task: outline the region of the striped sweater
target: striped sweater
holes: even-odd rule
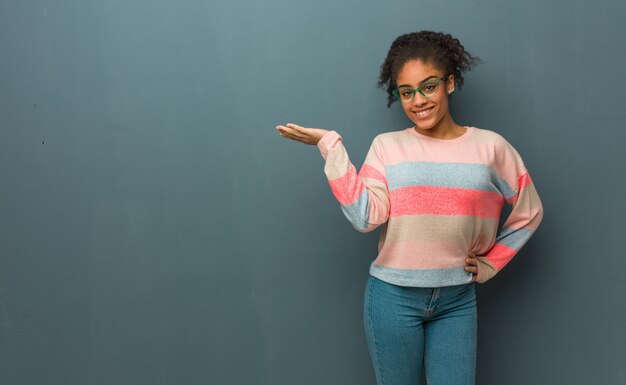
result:
[[[505,266],[528,240],[537,228],[543,216],[542,204],[529,174],[516,150],[500,134],[487,130],[468,126],[463,136],[450,140],[436,139],[418,133],[413,128],[382,134],[375,138],[362,167],[358,173],[349,158],[338,132],[330,131],[319,141],[318,146],[325,161],[325,172],[334,195],[339,202],[343,213],[358,231],[368,232],[382,225],[377,258],[371,263],[370,274],[391,284],[419,287],[439,287],[469,283],[472,274],[464,271],[465,259],[470,251],[477,253],[479,264],[478,282],[486,282]],[[498,235],[498,227],[501,210],[506,202],[512,206],[510,214]]]

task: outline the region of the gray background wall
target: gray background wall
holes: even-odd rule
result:
[[[326,184],[318,151],[280,138],[273,126],[288,122],[340,130],[354,162],[359,166],[375,134],[410,126],[398,105],[387,110],[383,92],[375,87],[377,72],[391,41],[399,34],[426,28],[451,32],[486,63],[467,76],[465,89],[454,96],[453,114],[458,122],[501,132],[523,156],[542,197],[546,215],[539,232],[502,273],[479,289],[479,384],[626,384],[626,274],[625,131],[626,5],[622,0],[589,1],[361,1],[353,0],[192,1],[1,0],[0,17],[0,385],[173,384],[262,385],[375,384],[361,324],[362,295],[368,267],[374,257],[377,234],[359,235],[344,219]]]

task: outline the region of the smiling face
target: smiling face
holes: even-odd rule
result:
[[[428,97],[417,91],[412,100],[404,101],[400,98],[403,109],[408,118],[414,123],[416,131],[425,135],[436,137],[446,137],[453,133],[457,128],[450,115],[448,105],[448,92],[454,88],[454,79],[453,75],[437,83],[437,80],[443,78],[446,74],[436,67],[418,60],[407,61],[398,73],[396,83],[398,88],[421,89]],[[434,93],[432,87],[437,87]]]

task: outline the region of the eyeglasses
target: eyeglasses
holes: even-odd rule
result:
[[[428,98],[434,96],[437,92],[439,88],[440,82],[445,80],[451,75],[447,75],[441,78],[429,79],[420,84],[417,88],[414,89],[409,87],[400,87],[392,91],[395,100],[399,100],[403,103],[408,103],[413,101],[416,93],[419,92],[423,97]]]

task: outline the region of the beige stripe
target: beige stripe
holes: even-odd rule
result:
[[[457,242],[412,242],[392,243],[386,242],[374,263],[384,266],[405,269],[433,269],[450,268],[464,266],[464,261],[467,256],[467,246]]]
[[[523,222],[524,226],[531,230],[536,230],[540,223],[543,215],[542,208],[542,203],[533,183],[532,185],[527,186],[523,194],[520,195],[511,214],[514,218]],[[517,228],[520,226],[507,221],[506,225]],[[528,223],[524,222],[529,218],[534,218]]]
[[[493,243],[498,224],[498,220],[493,218],[482,218],[471,216],[416,215],[389,218],[387,226],[385,242],[459,242],[464,243],[475,249],[478,242],[482,243],[484,248],[487,244]]]
[[[345,175],[349,169],[351,164],[347,152],[343,146],[340,146],[328,152],[324,170],[327,176],[330,180],[339,178]]]
[[[516,203],[516,207],[518,207],[522,210],[526,211],[527,210],[531,210],[541,206],[541,202],[538,194],[534,185],[535,184],[531,184],[526,186],[522,194],[520,194]]]
[[[485,257],[478,257],[477,260],[479,262],[478,269],[478,275],[476,281],[479,283],[483,283],[495,276],[497,272],[497,270],[489,260]]]

